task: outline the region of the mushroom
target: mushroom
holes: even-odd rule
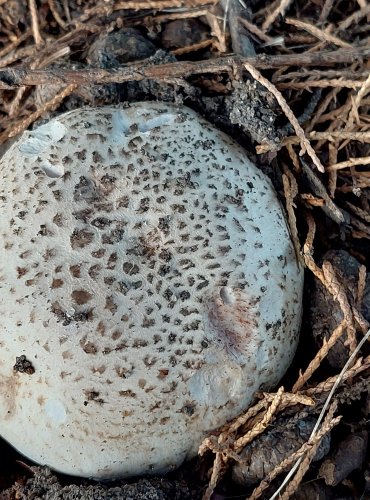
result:
[[[163,103],[143,103],[125,107],[81,108],[59,116],[20,137],[1,159],[1,194],[0,307],[1,321],[0,412],[2,437],[31,460],[68,474],[101,479],[165,472],[196,455],[199,444],[209,432],[233,418],[250,405],[257,390],[273,387],[284,374],[294,355],[300,326],[303,273],[298,265],[281,205],[268,178],[249,161],[241,147],[190,109]]]

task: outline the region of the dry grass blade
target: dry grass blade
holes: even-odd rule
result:
[[[334,0],[325,0],[324,6],[323,7],[319,18],[319,22],[322,23],[326,21],[332,9],[334,4]]]

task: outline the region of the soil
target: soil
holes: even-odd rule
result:
[[[132,2],[85,0],[46,1],[0,0],[0,151],[4,151],[16,133],[65,111],[84,105],[116,104],[127,101],[154,100],[183,103],[193,108],[242,144],[253,161],[270,177],[286,209],[298,256],[307,270],[300,346],[291,367],[281,383],[287,393],[258,394],[255,408],[229,434],[227,429],[213,437],[214,450],[162,478],[140,478],[112,483],[99,483],[61,475],[31,463],[3,441],[0,445],[0,499],[182,499],[271,498],[299,457],[288,458],[308,441],[328,397],[332,413],[323,424],[325,431],[315,447],[305,450],[306,463],[283,490],[287,498],[370,499],[370,456],[368,446],[370,407],[369,385],[370,370],[369,341],[355,351],[370,327],[370,281],[366,274],[370,261],[370,159],[369,98],[370,11],[366,2],[327,0],[285,2],[264,0],[249,1],[245,9],[237,0],[211,0]],[[302,147],[298,125],[309,139],[324,172],[319,172],[315,157]],[[262,72],[253,78],[242,64],[249,63]],[[17,362],[17,370],[33,370],[26,358]],[[157,67],[156,77],[143,78],[143,73]],[[283,96],[292,113],[283,106],[274,90]],[[228,443],[223,453],[215,454],[217,447]],[[345,321],[345,325],[334,341],[338,325]],[[237,439],[244,439],[245,445],[238,450]],[[274,85],[267,89],[263,77]],[[352,366],[347,363],[352,354],[354,358]]]

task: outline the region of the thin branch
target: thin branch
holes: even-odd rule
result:
[[[246,58],[240,58],[236,56],[228,56],[200,62],[184,61],[154,65],[149,60],[136,64],[132,64],[116,69],[109,70],[97,69],[71,70],[62,69],[44,70],[31,70],[21,67],[4,69],[0,71],[0,89],[10,90],[23,85],[58,84],[66,85],[72,83],[79,85],[117,83],[122,83],[128,81],[139,81],[147,79],[164,80],[170,77],[174,78],[206,73],[216,73],[233,71],[235,65],[248,63],[259,69],[279,68],[283,66],[306,66],[319,65],[326,66],[341,63],[351,63],[357,60],[361,61],[370,56],[370,47],[350,49],[339,49],[335,51],[324,51],[315,53],[293,54],[287,54],[272,56],[264,54]]]

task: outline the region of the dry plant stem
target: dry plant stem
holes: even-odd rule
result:
[[[142,19],[138,19],[134,24],[139,26],[146,25],[153,23],[153,21],[160,23],[166,21],[182,19],[197,18],[197,17],[206,16],[209,11],[208,10],[196,8],[196,9],[191,10],[183,12],[178,12],[162,14],[148,16]]]
[[[351,44],[343,41],[337,37],[326,32],[316,27],[309,23],[303,22],[296,19],[288,18],[285,21],[287,24],[295,26],[295,27],[303,29],[320,40],[329,43],[331,43],[340,47],[347,48],[351,48]]]
[[[325,200],[321,198],[318,198],[311,194],[307,193],[302,193],[301,195],[300,193],[300,198],[305,201],[308,205],[318,207],[323,207],[325,204]]]
[[[227,468],[227,464],[230,459],[237,459],[236,454],[242,450],[246,444],[252,441],[255,437],[263,432],[277,411],[281,402],[284,391],[283,387],[281,387],[274,396],[272,401],[269,407],[265,413],[261,421],[257,422],[249,432],[234,442],[232,450],[216,451],[216,454],[212,470],[212,473],[210,481],[206,491],[203,496],[203,500],[209,500],[216,486]],[[225,432],[219,435],[218,444],[222,446],[226,441],[230,435],[230,431],[231,427]],[[209,449],[213,448],[212,439],[208,438],[201,444]],[[264,401],[261,401],[259,404],[254,406],[254,414],[256,406],[258,406],[262,409]],[[253,412],[246,412],[251,415]]]
[[[43,42],[40,31],[38,18],[37,14],[37,10],[36,1],[34,0],[29,0],[29,8],[31,19],[33,36],[35,41],[36,46],[40,46]]]
[[[268,31],[279,15],[284,16],[286,11],[289,7],[291,4],[293,0],[280,0],[280,2],[278,6],[271,11],[264,22],[262,26],[262,30],[266,32]]]
[[[363,87],[364,81],[352,80],[332,79],[330,80],[307,80],[303,82],[293,82],[279,83],[275,86],[281,90],[288,89],[295,89],[297,90],[309,88],[331,88],[329,87],[357,89]]]
[[[7,66],[19,60],[23,60],[26,58],[31,58],[35,57],[39,60],[41,60],[45,57],[60,51],[65,47],[76,41],[83,38],[87,32],[90,33],[94,31],[92,27],[83,26],[67,33],[55,41],[47,44],[40,50],[34,45],[32,45],[22,48],[6,57],[0,60],[0,68]],[[95,32],[101,32],[105,30],[101,27]],[[68,82],[65,84],[72,83],[73,82]]]
[[[279,407],[279,411],[282,411],[290,406],[300,404],[308,406],[314,406],[315,402],[312,398],[303,396],[302,394],[284,393]],[[271,404],[275,398],[275,394],[265,393],[265,401]]]
[[[307,453],[316,443],[320,443],[322,439],[327,433],[331,429],[320,429],[316,436],[309,442],[304,443],[298,450],[284,460],[269,473],[265,477],[248,498],[248,500],[256,500],[261,497],[264,492],[275,478],[291,466],[295,462]]]
[[[9,54],[0,60],[0,68],[4,68],[9,65],[15,62],[15,61],[24,59],[34,54],[36,49],[34,45],[28,45],[27,47],[21,48],[17,51]],[[0,89],[1,87],[1,81],[0,83]]]
[[[65,23],[61,17],[55,4],[55,0],[48,0],[48,4],[51,12],[55,20],[63,30],[66,30],[67,28],[67,23]]]
[[[346,205],[346,206],[350,208],[351,211],[357,216],[363,219],[366,223],[370,224],[370,214],[368,211],[364,210],[361,208],[356,206],[351,203],[347,202]]]
[[[15,116],[17,113],[19,109],[20,104],[25,93],[27,89],[27,87],[22,87],[17,89],[16,94],[11,103],[8,114],[11,118]]]
[[[170,51],[171,54],[176,55],[180,55],[197,51],[210,46],[214,43],[213,42],[212,40],[202,40],[204,41],[189,46],[183,47],[176,49]]]
[[[97,6],[84,10],[84,14],[79,17],[77,21],[80,23],[87,21],[91,16],[103,16],[119,10],[149,10],[153,9],[159,11],[165,9],[184,7],[190,8],[195,7],[204,7],[208,5],[213,5],[219,2],[216,0],[210,0],[206,1],[202,0],[142,0],[132,1],[126,0],[122,2],[115,2],[114,4],[102,5],[100,1]]]
[[[360,10],[354,12],[347,18],[339,23],[339,30],[343,31],[348,29],[352,24],[357,24],[361,19],[369,14],[370,14],[370,5],[369,3],[366,7]]]
[[[346,323],[348,335],[348,340],[347,344],[351,354],[356,347],[356,332],[354,316],[346,294],[341,283],[339,281],[335,271],[332,265],[329,261],[324,261],[322,268],[325,280],[324,284],[333,297],[338,303],[343,314]]]
[[[312,255],[313,249],[313,242],[316,230],[316,225],[314,220],[311,214],[307,214],[306,221],[308,226],[308,230],[305,242],[303,246],[303,256],[306,267],[324,284],[325,280],[324,275],[322,271],[316,264],[313,259]]]
[[[15,49],[23,42],[32,34],[32,30],[28,29],[27,31],[23,33],[12,42],[6,45],[0,52],[0,58],[4,57]]]
[[[310,138],[314,140],[325,141],[329,140],[333,141],[337,139],[355,140],[361,142],[370,142],[370,131],[360,132],[349,132],[345,130],[341,130],[339,131],[330,131],[324,132],[312,131],[309,135]]]
[[[223,436],[223,441],[225,441],[227,436],[235,432],[249,420],[254,417],[263,409],[267,407],[267,401],[265,397],[255,405],[247,410],[245,414],[235,419],[235,421],[225,429],[226,433]]]
[[[348,69],[335,70],[335,69],[320,70],[314,69],[315,70],[293,71],[280,75],[272,77],[272,83],[280,83],[286,80],[291,80],[297,78],[315,78],[319,79],[342,78],[349,80],[363,79],[364,81],[369,75],[369,71],[355,71]]]
[[[208,485],[206,490],[203,495],[202,500],[210,500],[213,492],[224,472],[225,472],[223,459],[221,453],[216,453],[216,455],[213,466],[211,477]]]
[[[321,132],[317,131],[312,131],[307,134],[310,139],[320,141],[322,142],[327,141],[335,142],[336,139],[346,139],[366,143],[370,143],[370,131],[362,132],[334,131]],[[294,145],[300,143],[300,139],[296,136],[291,136],[283,139],[282,146]],[[257,154],[262,154],[270,151],[273,147],[267,144],[261,144],[255,147]],[[352,163],[347,164],[347,161],[339,163],[340,167],[335,169],[337,170],[342,168],[346,168],[351,166],[356,165],[357,158],[353,158],[352,160],[347,160]],[[363,164],[362,162],[369,157],[361,158],[358,164]],[[326,168],[327,171],[333,170],[332,166]],[[316,148],[318,149],[321,147],[321,143]]]
[[[308,133],[312,131],[315,125],[320,118],[325,112],[330,104],[337,96],[340,90],[339,88],[334,88],[336,89],[331,90],[327,95],[322,101],[318,107],[308,126],[305,129],[306,133]]]
[[[322,23],[326,21],[329,14],[332,9],[334,2],[334,0],[325,0],[324,6],[323,7],[319,18],[319,22]]]
[[[328,340],[324,340],[322,346],[313,359],[309,364],[304,373],[300,374],[297,381],[292,388],[292,392],[295,393],[299,391],[303,387],[320,365],[323,360],[327,355],[329,351],[342,336],[347,326],[347,322],[344,319],[336,328],[333,332]]]
[[[253,77],[256,80],[270,91],[274,96],[281,107],[284,113],[293,127],[297,136],[299,137],[302,150],[307,152],[315,166],[317,167],[320,172],[325,172],[324,168],[322,164],[308,140],[305,136],[304,132],[295,116],[283,96],[270,81],[263,77],[261,73],[249,63],[245,62],[244,61],[243,66]]]
[[[18,111],[21,101],[28,87],[24,86],[17,89],[15,97],[14,97],[9,109],[9,114],[8,112],[9,117],[14,117]],[[30,65],[31,70],[32,69],[36,69],[38,66],[38,64],[39,63],[35,62]]]
[[[367,4],[367,0],[357,0],[357,2],[361,9],[362,9],[366,8]]]
[[[349,158],[348,160],[331,165],[325,170],[329,171],[340,170],[345,168],[349,168],[353,166],[361,165],[362,166],[369,165],[370,163],[370,156],[366,157],[354,158]],[[366,133],[370,141],[370,131]]]
[[[300,251],[300,245],[297,226],[297,222],[294,210],[294,200],[298,193],[298,187],[297,182],[294,176],[287,167],[283,169],[285,173],[284,173],[282,177],[283,182],[284,192],[286,203],[286,208],[288,216],[289,227],[291,234],[296,254],[297,259],[303,264],[303,262]]]
[[[321,440],[315,440],[310,448],[302,458],[297,472],[294,478],[290,483],[283,494],[280,496],[281,500],[287,500],[296,492],[316,453],[320,444]],[[323,423],[322,428],[322,434],[321,438],[332,430],[332,428],[339,424],[342,417],[340,416],[333,418],[333,414],[334,412],[329,409],[328,414]],[[331,405],[335,407],[336,409],[336,405]]]
[[[335,381],[329,393],[313,430],[311,434],[310,439],[314,437],[317,433],[318,429],[333,396],[336,390],[342,381],[346,373],[354,361],[362,346],[367,341],[370,336],[370,329],[369,329],[363,339],[359,343],[356,348],[347,361],[345,365],[337,377],[335,377]],[[298,460],[289,473],[286,477],[281,485],[271,498],[270,500],[274,500],[280,493],[284,489],[286,484],[290,481],[290,479],[294,474],[300,464],[301,460]]]
[[[370,355],[365,360],[359,359],[356,362],[343,376],[342,383],[349,379],[351,379],[361,373],[368,370],[370,367]],[[333,376],[318,384],[314,387],[305,390],[305,394],[313,396],[319,395],[325,392],[329,392],[332,388],[336,382],[338,376]]]
[[[363,82],[356,96],[352,100],[352,107],[349,114],[347,122],[347,129],[352,129],[354,121],[356,121],[357,125],[360,125],[359,110],[360,105],[362,100],[367,94],[370,90],[370,75],[368,75],[367,79]]]
[[[200,62],[184,61],[154,65],[145,61],[137,64],[132,64],[118,70],[88,69],[72,71],[63,69],[43,70],[29,70],[25,68],[8,68],[0,71],[0,89],[10,90],[23,85],[58,84],[67,84],[72,83],[85,85],[92,84],[121,83],[128,81],[139,81],[147,79],[163,80],[169,77],[185,77],[197,74],[208,73],[232,72],[237,65],[248,64],[260,69],[280,68],[284,66],[296,65],[300,66],[323,65],[327,66],[333,64],[354,62],[370,56],[370,47],[342,49],[335,51],[324,51],[316,53],[288,54],[270,56],[265,54],[247,58],[241,58],[237,56],[227,56]],[[82,29],[78,29],[75,33],[80,33]]]
[[[29,126],[46,112],[55,110],[67,96],[71,94],[78,86],[72,84],[68,86],[62,91],[55,96],[51,101],[47,102],[44,106],[33,113],[31,115],[9,130],[6,131],[4,135],[8,138],[14,137],[28,128]],[[0,139],[0,143],[2,142]]]
[[[264,431],[271,421],[276,413],[278,409],[281,402],[284,391],[284,387],[280,387],[277,392],[270,406],[263,417],[262,421],[258,423],[248,432],[242,437],[235,441],[233,448],[235,452],[239,453],[242,449],[256,437]]]
[[[340,224],[345,221],[344,216],[342,212],[336,205],[327,193],[327,189],[323,183],[309,165],[308,165],[302,160],[301,162],[303,171],[306,178],[309,182],[310,187],[314,194],[324,199],[325,203],[323,209],[328,216],[337,223]]]
[[[334,198],[337,184],[337,171],[334,170],[329,172],[328,185],[329,194],[331,198]],[[336,143],[329,142],[328,144],[328,148],[329,164],[335,164],[337,161],[338,144]]]
[[[287,150],[290,157],[292,161],[293,166],[296,173],[300,173],[302,170],[299,160],[298,156],[295,151],[292,144],[288,144],[286,147]]]
[[[69,0],[62,0],[63,6],[67,20],[69,21],[67,22],[71,22],[71,16],[69,6]]]
[[[218,51],[221,53],[225,53],[227,50],[226,43],[226,39],[225,32],[223,32],[219,24],[219,21],[217,17],[213,14],[209,12],[209,13],[206,14],[206,18],[209,25],[211,29],[211,35],[215,37],[218,40],[214,42],[216,46]]]
[[[70,47],[63,47],[57,51],[51,54],[47,57],[41,61],[36,61],[31,64],[31,69],[34,69],[38,67],[41,68],[45,67],[49,64],[66,55],[70,53]],[[9,109],[9,117],[15,116],[18,111],[20,104],[25,93],[28,87],[19,87]]]
[[[310,398],[301,395],[285,394],[282,386],[275,394],[264,393],[263,399],[251,408],[243,415],[239,417],[230,425],[225,425],[219,435],[216,443],[215,436],[210,436],[204,440],[199,450],[199,454],[202,455],[209,450],[213,451],[216,455],[212,473],[212,478],[203,499],[209,499],[219,480],[226,470],[228,462],[232,460],[240,462],[241,460],[238,454],[243,448],[257,436],[263,432],[278,411],[282,411],[292,405],[302,404],[312,406],[316,403]],[[225,443],[232,442],[232,437],[239,428],[247,422],[249,427],[253,426],[249,431],[231,445],[224,447]],[[254,424],[251,419],[256,416]],[[259,413],[266,409],[263,414]]]
[[[268,35],[265,33],[254,24],[243,18],[239,17],[238,16],[238,21],[251,33],[256,36],[261,40],[266,43],[273,43],[273,38]]]
[[[354,318],[362,333],[365,334],[367,330],[368,330],[370,326],[369,323],[363,316],[356,307],[352,307]]]

